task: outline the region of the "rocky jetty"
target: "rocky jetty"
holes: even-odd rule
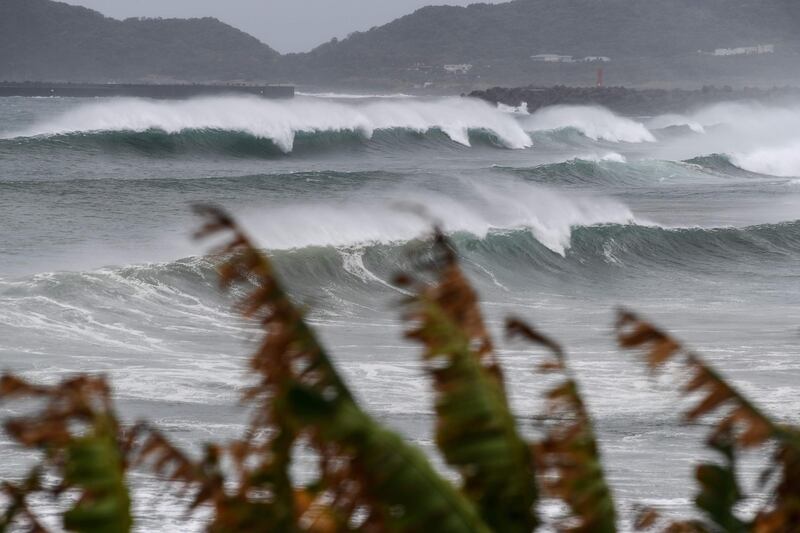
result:
[[[530,112],[542,107],[557,105],[599,105],[620,113],[632,115],[644,115],[686,111],[714,103],[730,101],[753,101],[778,103],[783,101],[800,99],[800,88],[752,88],[734,89],[730,87],[718,87],[708,86],[696,90],[674,89],[635,89],[623,87],[570,87],[564,86],[546,87],[527,86],[529,87],[507,88],[498,87],[479,91],[473,91],[469,96],[480,98],[490,102],[516,106],[526,103]]]

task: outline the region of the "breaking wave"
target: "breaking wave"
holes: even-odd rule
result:
[[[481,236],[465,231],[459,231],[451,234],[467,269],[479,278],[485,276],[524,288],[530,284],[532,275],[542,283],[570,274],[575,282],[591,281],[608,269],[630,269],[633,275],[652,275],[653,271],[690,269],[694,274],[718,275],[721,268],[740,269],[742,264],[786,263],[788,273],[800,257],[800,221],[738,228],[668,228],[630,224],[600,224],[573,227],[570,247],[562,256],[545,247],[528,229],[492,230]],[[18,304],[0,306],[3,323],[35,328],[44,315],[36,310],[36,306],[54,306],[63,308],[58,320],[76,321],[63,327],[66,333],[84,335],[95,326],[101,329],[103,343],[117,342],[119,333],[107,324],[94,324],[79,312],[80,307],[103,308],[98,299],[109,298],[116,302],[134,298],[152,316],[180,312],[195,315],[216,328],[226,320],[228,304],[217,293],[213,263],[203,258],[188,258],[172,262],[102,269],[89,272],[68,272],[41,274],[14,281],[0,281],[0,302]],[[345,290],[349,297],[375,298],[369,287],[391,288],[394,274],[413,267],[408,241],[366,243],[359,245],[314,245],[269,252],[293,292],[302,296]],[[119,342],[144,342],[133,335]],[[39,326],[51,328],[59,325],[50,320]],[[419,241],[411,239],[418,251]]]
[[[735,167],[748,172],[783,177],[800,177],[800,130],[796,127],[800,120],[800,107],[797,103],[780,105],[766,105],[754,103],[720,103],[684,116],[678,115],[667,115],[653,119],[649,123],[650,127],[686,126],[699,135],[673,139],[669,144],[669,153],[682,156],[686,158],[703,154],[726,154],[722,156],[710,156],[718,159],[717,164],[727,165],[728,170]],[[707,156],[694,160],[709,160]],[[726,161],[722,162],[719,157],[724,157]]]
[[[614,187],[660,185],[665,181],[676,182],[680,181],[693,183],[727,181],[732,176],[750,177],[752,174],[735,167],[725,155],[715,155],[695,158],[684,162],[667,161],[654,159],[643,159],[629,161],[622,155],[613,152],[604,155],[591,154],[561,162],[540,165],[529,167],[495,166],[498,171],[520,177],[528,181],[549,185],[602,186]]]
[[[559,105],[540,109],[522,120],[523,127],[530,132],[536,132],[572,129],[577,131],[588,138],[595,141],[601,140],[617,143],[632,143],[655,142],[655,138],[645,125],[632,119],[619,116],[607,109],[601,107],[587,106],[563,106]]]
[[[753,172],[783,177],[800,177],[800,138],[788,143],[770,147],[764,147],[741,153],[731,155],[731,162],[741,168]]]
[[[405,129],[378,130],[369,136],[360,131],[350,130],[297,132],[292,139],[292,149],[288,151],[272,139],[256,136],[249,132],[215,129],[186,129],[176,132],[169,132],[154,128],[141,131],[125,130],[81,132],[0,140],[0,149],[14,145],[12,149],[44,150],[63,149],[91,152],[131,152],[147,156],[158,157],[187,154],[196,155],[210,154],[234,157],[273,158],[289,155],[310,156],[317,153],[338,152],[347,153],[354,150],[414,150],[418,149],[451,150],[462,149],[464,145],[453,141],[451,137],[437,127],[423,132]],[[468,145],[506,148],[505,144],[492,132],[481,130],[470,130],[467,134]]]
[[[494,231],[526,230],[545,247],[558,254],[564,254],[569,247],[573,227],[610,223],[623,224],[638,222],[629,208],[618,200],[596,195],[569,194],[517,180],[501,183],[464,182],[446,192],[393,190],[394,204],[389,204],[379,199],[385,192],[375,191],[373,200],[370,193],[361,193],[362,199],[345,199],[339,202],[295,202],[242,213],[242,217],[248,227],[253,228],[263,246],[272,249],[292,249],[313,246],[352,246],[373,243],[392,243],[408,241],[428,231],[431,222],[416,214],[420,209],[436,217],[446,230],[456,233],[467,233],[482,238]]]
[[[330,101],[317,98],[299,98],[289,101],[274,101],[245,97],[218,97],[167,102],[136,99],[109,100],[80,106],[57,117],[39,122],[23,131],[13,132],[5,138],[68,136],[105,133],[144,134],[150,136],[143,141],[148,142],[160,132],[160,143],[177,135],[184,137],[179,142],[201,135],[226,142],[233,136],[240,144],[250,138],[267,140],[284,153],[292,152],[298,139],[305,137],[355,136],[369,140],[379,131],[405,131],[420,134],[437,131],[460,145],[471,146],[471,133],[485,132],[506,148],[519,149],[531,146],[531,139],[514,118],[479,100],[463,98],[447,98],[431,101],[411,99],[357,102]]]

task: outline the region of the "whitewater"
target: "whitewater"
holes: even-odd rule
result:
[[[800,400],[797,325],[800,321],[800,105],[721,104],[677,114],[633,118],[593,106],[508,107],[466,98],[418,98],[405,95],[302,94],[290,102],[224,96],[172,102],[135,99],[0,98],[0,357],[5,368],[48,383],[75,372],[98,372],[110,375],[125,420],[152,419],[180,444],[231,438],[240,433],[246,418],[238,404],[247,354],[254,348],[253,330],[231,310],[231,301],[219,292],[206,246],[190,239],[197,222],[190,209],[196,202],[220,204],[236,215],[276,263],[293,296],[305,305],[346,377],[370,411],[432,453],[431,393],[420,367],[418,349],[405,341],[397,307],[404,293],[392,283],[396,273],[413,268],[414,254],[435,222],[451,236],[478,291],[510,380],[509,391],[526,433],[537,433],[543,388],[534,370],[541,355],[502,339],[501,322],[510,313],[527,319],[566,345],[596,422],[611,484],[627,515],[636,504],[654,504],[679,517],[691,507],[693,461],[701,451],[703,430],[679,426],[680,395],[615,348],[611,332],[615,308],[625,305],[664,326],[704,355],[760,406],[782,420],[798,423],[795,406]],[[136,501],[141,531],[186,531],[180,506],[145,475],[135,479],[145,496]],[[29,458],[2,438],[0,480],[21,476]],[[741,475],[751,485],[759,457],[752,457]],[[201,514],[189,526],[201,530]]]

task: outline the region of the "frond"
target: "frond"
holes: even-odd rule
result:
[[[531,531],[538,523],[535,511],[537,496],[532,450],[519,434],[505,392],[502,372],[481,315],[476,294],[459,267],[455,254],[445,236],[437,230],[434,240],[434,260],[431,266],[434,278],[432,282],[415,281],[406,275],[401,280],[415,292],[408,301],[406,319],[413,325],[407,336],[419,342],[425,347],[423,355],[427,370],[433,381],[436,394],[435,410],[437,415],[436,441],[447,462],[459,471],[463,480],[465,494],[475,503],[488,525],[498,532]]]
[[[9,530],[14,523],[25,522],[30,533],[45,533],[46,530],[30,506],[28,500],[29,496],[42,490],[41,479],[41,468],[37,466],[33,468],[26,478],[20,483],[3,482],[0,486],[0,491],[8,500],[7,506],[0,518],[0,533],[4,533]]]
[[[541,369],[548,372],[560,372],[566,379],[547,392],[548,406],[548,416],[559,422],[550,428],[544,440],[537,445],[537,466],[542,483],[548,495],[563,501],[570,507],[571,515],[559,529],[565,531],[588,533],[612,533],[616,531],[616,511],[612,493],[605,479],[599,449],[590,416],[582,398],[578,384],[572,376],[562,349],[558,344],[519,320],[512,319],[507,322],[507,330],[510,335],[522,337],[549,350],[554,358],[542,364]]]
[[[64,529],[81,532],[125,532],[131,529],[130,500],[125,480],[126,463],[121,443],[119,426],[111,404],[109,387],[104,379],[99,377],[79,376],[50,387],[35,385],[13,375],[4,375],[0,380],[0,400],[27,398],[38,398],[45,403],[40,411],[30,415],[12,419],[6,423],[6,432],[23,447],[40,450],[44,455],[40,470],[47,468],[60,479],[57,489],[46,492],[56,497],[65,490],[76,489],[79,493],[77,501],[63,516]],[[37,527],[38,523],[26,503],[27,494],[43,491],[36,476],[20,486],[6,485],[5,491],[12,494],[12,505]]]
[[[264,334],[262,343],[249,364],[259,380],[246,394],[245,401],[254,408],[251,431],[241,446],[264,458],[259,474],[316,515],[314,521],[304,514],[297,522],[316,524],[334,522],[342,529],[356,523],[379,530],[460,532],[487,530],[471,505],[445,480],[436,473],[422,454],[396,434],[383,428],[360,408],[306,321],[304,315],[284,291],[270,262],[227,214],[213,207],[198,207],[198,211],[207,221],[198,236],[224,233],[229,236],[227,244],[217,251],[221,284],[225,288],[238,287],[245,292],[238,305],[243,315],[259,322]],[[321,476],[313,488],[293,492],[286,472],[291,444],[301,437],[307,440],[320,456]],[[265,444],[257,441],[265,428],[271,435]]]
[[[716,414],[718,418],[708,440],[709,446],[723,454],[727,465],[702,464],[695,473],[702,488],[696,503],[717,526],[729,531],[736,531],[748,526],[739,522],[733,511],[733,505],[742,498],[735,480],[735,453],[739,450],[761,447],[771,443],[777,445],[771,467],[765,472],[764,481],[777,474],[777,483],[771,500],[757,515],[751,527],[760,532],[790,531],[800,523],[800,433],[798,429],[778,424],[756,407],[696,354],[686,350],[677,340],[630,312],[622,311],[617,322],[618,341],[622,348],[643,350],[650,369],[657,370],[670,361],[678,361],[686,370],[687,378],[684,384],[684,392],[697,394],[701,399],[686,415],[687,422],[694,422],[705,416]]]

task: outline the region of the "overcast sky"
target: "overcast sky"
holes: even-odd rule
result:
[[[334,37],[341,38],[354,31],[366,30],[373,26],[382,24],[429,4],[467,5],[478,0],[134,0],[62,0],[71,4],[82,5],[99,11],[108,16],[122,18],[143,16],[152,17],[189,17],[212,16],[251,34],[281,52],[291,52],[306,51]],[[504,0],[480,0],[489,3],[498,3]]]

